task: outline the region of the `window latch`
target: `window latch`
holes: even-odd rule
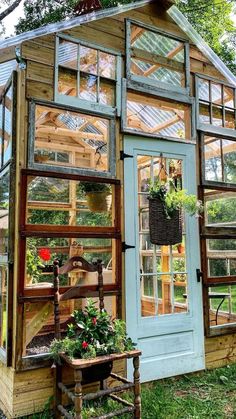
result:
[[[122,252],[126,252],[126,250],[133,249],[135,248],[135,246],[129,245],[124,242],[122,242]]]
[[[203,279],[203,273],[200,269],[196,269],[197,282],[201,282],[201,279]]]

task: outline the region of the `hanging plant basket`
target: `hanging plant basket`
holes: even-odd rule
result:
[[[182,242],[182,218],[181,211],[177,210],[173,211],[173,215],[169,220],[166,216],[164,209],[163,204],[161,200],[157,198],[149,198],[149,222],[150,240],[152,244],[161,245],[173,245]]]
[[[86,195],[87,200],[87,204],[91,212],[106,212],[110,211],[112,200],[112,195],[105,192],[96,191],[94,192],[87,192]]]

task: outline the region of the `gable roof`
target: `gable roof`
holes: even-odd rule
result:
[[[8,38],[2,41],[0,48],[0,50],[9,47],[20,44],[24,41],[34,39],[34,38],[65,30],[71,29],[82,24],[101,19],[106,18],[142,7],[157,0],[142,0],[124,5],[111,8],[98,10],[94,12],[63,21],[46,25],[42,27],[20,34],[14,37]],[[236,78],[234,75],[224,63],[202,38],[184,16],[177,7],[173,5],[166,11],[175,22],[199,49],[222,74],[230,83],[236,86]],[[160,0],[168,5],[174,3],[174,0]]]

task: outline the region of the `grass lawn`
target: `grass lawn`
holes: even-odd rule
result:
[[[162,380],[149,384],[142,385],[142,419],[214,419],[236,418],[236,364],[229,367],[222,368],[197,374],[187,375],[177,378]],[[95,416],[111,408],[116,406],[113,401],[103,404],[103,411],[100,406],[94,407],[91,405],[84,410],[83,419],[88,419],[90,415]],[[31,419],[47,419],[52,418],[51,414],[45,411],[42,415],[33,415]],[[119,416],[119,419],[129,419],[129,415]]]

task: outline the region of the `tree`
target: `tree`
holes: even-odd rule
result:
[[[183,0],[177,0],[177,5],[196,30],[231,70],[236,75],[236,67],[235,58],[236,60],[235,45],[236,39],[234,22],[232,16],[235,11],[235,0],[207,0],[209,1],[201,0],[188,0],[183,3]]]
[[[18,7],[22,0],[3,0],[1,1],[0,12],[0,32],[4,33],[3,19],[4,19],[9,15]],[[5,8],[2,10],[3,6]]]

